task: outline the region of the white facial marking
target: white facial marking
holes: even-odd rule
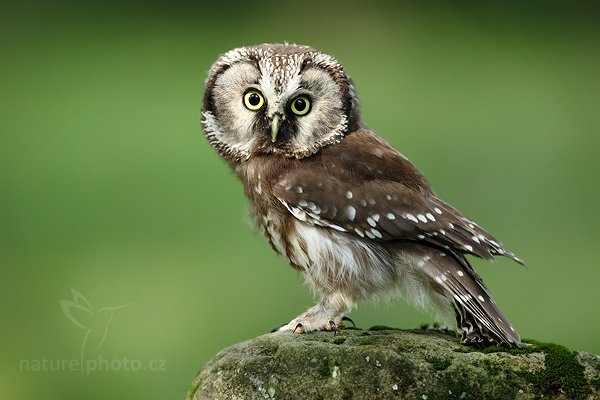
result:
[[[352,206],[348,206],[345,208],[345,212],[347,216],[350,221],[354,221],[354,219],[356,215],[356,211],[354,207]]]

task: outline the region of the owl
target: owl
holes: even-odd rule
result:
[[[318,299],[318,303],[277,330],[299,333],[321,330],[335,330],[349,320],[346,316],[358,302],[376,298],[391,298],[400,295],[423,310],[432,308],[455,323],[462,342],[476,346],[500,345],[517,348],[520,344],[519,335],[499,310],[483,282],[465,256],[470,255],[493,261],[495,256],[506,256],[519,263],[523,262],[476,223],[437,196],[427,180],[409,160],[364,124],[353,82],[336,59],[311,47],[287,44],[263,44],[234,49],[222,55],[209,70],[204,92],[201,122],[206,138],[242,181],[254,221],[273,249],[299,271]]]

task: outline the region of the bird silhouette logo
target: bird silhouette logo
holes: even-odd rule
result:
[[[107,338],[109,327],[116,311],[132,305],[133,303],[124,304],[119,306],[105,307],[95,309],[83,294],[75,289],[71,288],[71,293],[74,300],[60,300],[60,304],[63,311],[68,320],[78,327],[84,330],[84,334],[80,354],[81,364],[87,355],[96,354]]]

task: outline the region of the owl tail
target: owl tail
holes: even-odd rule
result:
[[[430,260],[425,267],[427,275],[433,278],[438,286],[450,300],[456,316],[457,330],[463,343],[479,347],[486,347],[492,345],[498,345],[508,347],[517,347],[521,345],[520,337],[498,308],[485,287],[481,279],[461,254],[451,253],[432,253]]]

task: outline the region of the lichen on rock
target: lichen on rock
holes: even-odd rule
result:
[[[596,399],[600,398],[600,387],[598,389],[600,357],[585,353],[573,352],[562,346],[531,341],[519,349],[492,348],[477,350],[460,344],[453,335],[437,330],[419,330],[405,331],[379,327],[373,330],[345,329],[334,334],[330,332],[318,332],[301,335],[280,332],[264,335],[235,345],[223,350],[204,366],[192,384],[187,396],[187,400],[214,399],[332,399],[511,399]]]

